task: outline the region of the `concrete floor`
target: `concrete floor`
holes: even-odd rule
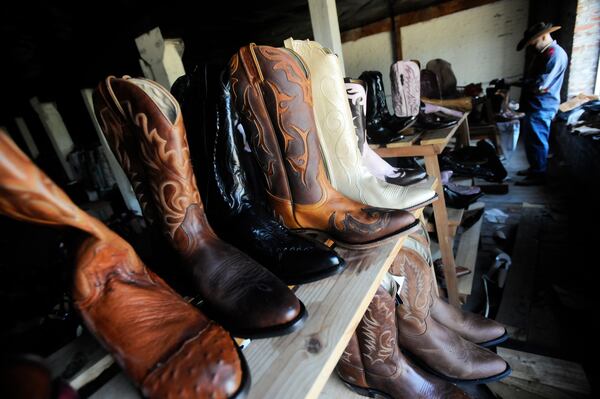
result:
[[[505,297],[500,289],[489,283],[486,295],[482,277],[489,270],[499,250],[513,256],[518,229],[523,228],[521,217],[525,209],[538,215],[539,226],[534,239],[539,248],[531,264],[514,266],[530,268],[535,282],[528,293],[527,308],[513,310],[525,314],[526,324],[514,333],[515,337],[501,346],[527,352],[578,362],[583,365],[594,388],[591,374],[596,350],[590,351],[592,337],[596,336],[590,317],[593,307],[593,284],[597,272],[590,269],[593,253],[582,240],[577,239],[579,223],[573,222],[580,219],[580,212],[587,212],[586,206],[573,213],[573,196],[569,191],[563,166],[564,160],[560,160],[558,155],[550,161],[549,184],[545,186],[523,187],[515,186],[514,182],[523,178],[516,176],[516,172],[528,166],[521,142],[506,165],[509,175],[509,193],[505,195],[486,195],[481,199],[486,205],[486,211],[495,208],[507,213],[508,217],[504,223],[492,223],[484,218],[472,292],[464,308],[481,313],[489,304],[489,316],[494,318]],[[483,386],[473,387],[463,387],[475,398],[480,399],[496,397]],[[503,240],[494,237],[497,231],[501,231],[507,238]],[[580,259],[589,259],[586,265]]]

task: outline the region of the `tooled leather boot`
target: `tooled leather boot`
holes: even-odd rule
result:
[[[308,72],[297,55],[289,50],[251,44],[240,49],[232,58],[229,64],[234,100],[245,131],[250,137],[250,144],[264,176],[266,193],[271,207],[286,227],[294,230],[315,231],[324,233],[336,241],[339,246],[364,247],[379,245],[386,239],[394,240],[399,233],[407,233],[418,225],[412,215],[406,211],[377,208],[351,200],[333,189],[325,173],[313,115],[311,87]]]
[[[285,40],[285,46],[300,55],[310,74],[317,133],[327,174],[333,187],[345,196],[368,205],[385,208],[413,210],[432,202],[437,198],[435,191],[429,188],[416,185],[410,186],[398,186],[375,178],[363,164],[358,145],[341,69],[336,55],[316,42],[307,40],[294,40],[290,38]]]
[[[208,182],[207,216],[218,235],[255,259],[287,284],[299,284],[318,280],[343,271],[345,263],[334,251],[323,244],[293,233],[276,221],[266,209],[266,203],[260,181],[254,177],[257,173],[245,136],[232,103],[228,73],[224,73],[217,85],[215,96],[218,104],[216,136],[210,146],[203,151],[210,154],[211,165],[205,178]],[[194,99],[199,97],[198,93],[209,90],[200,86],[205,80],[198,71],[181,77],[174,83],[172,90],[181,104],[186,125],[196,118],[203,105]],[[189,135],[208,136],[208,132],[187,129]],[[213,106],[206,107],[206,114],[214,110],[214,103],[207,98],[207,103]],[[204,141],[209,141],[208,137],[203,137]],[[192,127],[200,124],[193,122]]]
[[[158,215],[158,222],[167,239],[182,258],[182,265],[203,300],[202,309],[237,336],[262,337],[285,334],[299,327],[307,315],[303,305],[285,285],[271,273],[242,252],[218,238],[214,233],[207,221],[192,169],[183,121],[178,103],[166,89],[154,82],[143,79],[109,77],[100,84],[94,95],[95,111],[104,133],[116,154],[125,151],[119,144],[128,136],[134,136],[138,151],[118,156],[123,159],[128,156],[131,163],[138,163],[137,169],[144,176],[131,176],[132,180],[138,179],[143,181]]]
[[[175,396],[185,398],[242,398],[249,387],[249,374],[241,353],[229,333],[183,299],[145,266],[129,244],[97,220],[80,209],[42,172],[27,158],[5,134],[0,132],[0,213],[18,220],[39,224],[75,228],[87,234],[77,253],[73,290],[75,304],[88,328],[111,354],[147,398],[162,398]]]
[[[508,339],[508,334],[504,326],[496,321],[485,317],[479,314],[466,311],[458,307],[452,306],[443,299],[434,294],[432,297],[431,315],[436,321],[454,331],[467,340],[484,347],[491,347],[500,344]],[[421,227],[404,240],[403,248],[409,248],[415,250],[419,255],[430,267],[430,273],[433,273],[431,266],[432,262],[431,255],[429,248],[429,238],[425,229]]]
[[[376,177],[389,183],[405,186],[414,184],[428,177],[425,171],[419,164],[404,167],[394,168],[383,159],[369,147],[366,138],[366,107],[367,97],[364,82],[357,79],[344,78],[349,105],[353,119],[355,132],[358,138],[358,145],[362,158],[364,164],[371,173]],[[401,160],[405,158],[398,158]]]
[[[484,383],[501,379],[509,375],[511,371],[510,366],[498,355],[463,338],[457,333],[432,318],[431,311],[434,296],[432,275],[430,268],[417,251],[403,247],[390,268],[390,273],[405,277],[405,282],[400,292],[401,304],[398,305],[396,312],[398,332],[398,340],[401,348],[424,369],[452,382],[475,383]]]
[[[364,81],[367,87],[367,136],[372,143],[381,144],[385,144],[393,142],[403,137],[403,131],[413,125],[417,121],[417,116],[399,117],[390,114],[387,105],[382,75],[379,71],[365,71],[359,77],[360,80]]]
[[[395,306],[394,297],[380,286],[340,359],[336,368],[337,373],[347,387],[361,395],[372,397],[382,397],[392,399],[468,399],[467,395],[455,386],[423,371],[411,361],[402,355],[397,342],[395,320]]]

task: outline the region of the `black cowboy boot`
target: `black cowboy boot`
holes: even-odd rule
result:
[[[341,272],[345,266],[345,262],[332,250],[321,243],[304,238],[291,232],[276,221],[266,209],[264,199],[260,197],[262,183],[255,175],[253,160],[244,134],[237,122],[237,115],[231,103],[229,78],[225,77],[216,89],[217,111],[216,123],[217,127],[214,144],[210,150],[211,172],[208,177],[210,198],[207,208],[210,219],[219,236],[241,249],[263,265],[287,284],[299,284],[317,280]],[[187,75],[178,79],[174,87],[186,86],[186,90],[177,89],[182,96],[181,102],[194,97],[193,93],[204,89],[198,85],[203,79]],[[204,104],[212,104],[207,99]],[[184,107],[190,110],[196,107]]]
[[[404,186],[413,184],[427,178],[427,174],[414,158],[397,158],[397,167],[394,168],[390,165],[365,144],[366,138],[366,107],[367,99],[365,83],[358,79],[345,78],[346,91],[350,108],[352,113],[355,130],[358,140],[358,144],[359,150],[363,159],[363,163],[372,174],[376,176],[383,174],[386,182]]]
[[[401,118],[390,114],[387,105],[381,72],[376,71],[365,71],[360,75],[359,79],[364,81],[367,86],[367,134],[370,142],[381,144],[389,143],[400,139],[405,136],[401,133],[412,125],[416,120],[416,116],[405,117]]]

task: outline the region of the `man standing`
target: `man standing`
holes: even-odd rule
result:
[[[526,177],[516,185],[535,185],[544,184],[546,180],[547,160],[549,145],[550,126],[560,104],[560,93],[565,71],[568,64],[568,58],[565,51],[553,40],[550,34],[561,27],[541,22],[532,26],[525,31],[523,39],[518,43],[517,51],[521,51],[524,47],[531,46],[535,48],[536,53],[526,71],[525,77],[522,83],[523,90],[521,104],[526,115],[522,122],[522,131],[524,138],[526,154],[530,167],[516,174]]]

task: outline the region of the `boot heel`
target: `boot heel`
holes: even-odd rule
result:
[[[342,380],[345,386],[354,392],[359,395],[376,399],[394,399],[393,397],[386,394],[380,391],[368,388],[361,387],[347,382]]]

